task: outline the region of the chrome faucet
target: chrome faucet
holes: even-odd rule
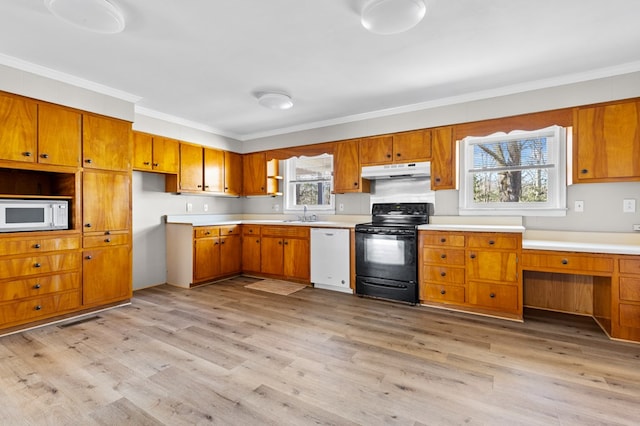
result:
[[[303,216],[302,221],[305,222],[307,221],[307,213],[308,207],[305,203],[305,205],[303,205]]]

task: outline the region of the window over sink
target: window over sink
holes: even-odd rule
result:
[[[328,153],[310,157],[301,156],[284,160],[284,210],[290,212],[303,212],[306,205],[309,212],[331,213],[335,211],[333,188],[333,156]]]

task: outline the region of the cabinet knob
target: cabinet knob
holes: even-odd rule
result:
[[[198,184],[200,185],[197,185],[197,188],[202,188],[202,185]]]
[[[209,235],[212,233],[210,231],[206,231],[205,234],[205,235]]]
[[[443,271],[439,274],[443,277],[447,276],[446,275],[446,272]]]
[[[388,153],[387,155],[386,153],[386,157],[388,158],[391,158],[392,156],[392,155]]]
[[[581,169],[580,172],[582,174],[586,174],[588,173],[588,169]]]
[[[41,264],[39,263],[34,263],[33,267],[34,266],[36,268],[40,268],[41,266]]]
[[[249,233],[253,233],[253,229],[249,229]]]
[[[91,223],[86,223],[88,224],[85,224],[86,229],[87,228],[91,228],[92,227]]]
[[[224,240],[219,243],[221,244],[225,244],[225,241]]]
[[[159,163],[153,163],[154,168],[155,167],[158,167],[159,165]]]
[[[29,157],[33,154],[30,152],[23,152],[22,155],[26,157]]]
[[[260,243],[260,240],[256,240],[256,243]]]
[[[90,164],[92,164],[92,159],[85,159],[85,163]]]
[[[282,241],[278,241],[278,244],[281,245],[284,243]]]
[[[40,157],[44,159],[48,159],[49,157],[49,155],[45,153],[41,154]]]
[[[447,241],[446,238],[441,238],[440,241],[441,243],[445,243]]]
[[[227,191],[230,189],[228,187],[224,187],[224,190]]]
[[[286,241],[285,240],[284,245],[288,245],[288,241]]]
[[[494,245],[495,243],[495,241],[493,240],[489,240],[488,243],[490,245]]]
[[[41,248],[41,245],[39,244],[35,244],[34,243],[33,248],[37,249]]]
[[[440,177],[436,177],[435,180],[435,182],[439,183],[440,181],[441,183],[441,178]]]
[[[37,283],[33,286],[33,289],[37,289],[36,290],[41,288],[41,284]]]
[[[354,187],[358,187],[358,182],[354,182],[353,185]]]
[[[205,185],[204,188],[207,189],[210,187],[209,185]]]
[[[490,299],[491,298],[495,298],[496,294],[495,296],[495,292],[494,294],[493,292],[489,294]]]
[[[568,259],[562,259],[561,262],[563,265],[567,265],[569,263]]]
[[[445,255],[444,253],[440,255],[441,259],[445,259],[446,257],[446,253]]]
[[[397,157],[401,157],[401,153],[397,153],[396,155]]]
[[[446,290],[442,289],[440,292],[441,295],[445,295],[446,294]]]
[[[34,308],[34,310],[38,311],[42,309],[41,305],[36,305]]]
[[[86,260],[91,260],[92,258],[92,256],[90,255],[88,255],[86,256],[85,257]]]
[[[472,253],[471,255],[470,253],[470,258],[473,259],[477,258],[476,257],[476,254]]]
[[[111,231],[109,230],[108,230],[103,234],[107,235],[111,235]]]
[[[110,243],[111,241],[111,239],[109,238],[107,238],[103,241],[106,243]]]
[[[263,191],[266,189],[263,187],[261,187],[260,190]]]
[[[147,162],[143,162],[143,165],[147,166],[150,165],[150,162],[146,161]]]
[[[214,245],[218,245],[219,243],[220,242],[216,241],[215,240]]]

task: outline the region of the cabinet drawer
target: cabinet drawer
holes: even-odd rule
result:
[[[632,274],[640,274],[640,259],[620,259],[619,268],[621,273]]]
[[[476,234],[473,233],[467,237],[468,248],[485,248],[483,249],[491,248],[502,249],[515,250],[520,248],[520,237],[517,235]]]
[[[262,226],[262,236],[272,236],[295,237],[299,237],[304,238],[309,237],[309,228],[305,226]]]
[[[115,234],[92,236],[85,236],[83,239],[83,248],[91,248],[108,246],[129,244],[129,233],[123,234]]]
[[[635,301],[640,302],[640,278],[626,277],[620,277],[620,282],[619,295],[620,299],[631,301]]]
[[[640,328],[640,305],[621,304],[619,305],[620,325],[624,327]]]
[[[228,226],[223,226],[219,227],[219,231],[221,236],[232,235],[239,235],[240,233],[240,225],[230,225]]]
[[[31,238],[24,238],[24,237],[4,239],[0,240],[0,256],[10,255],[33,254],[42,252],[57,251],[80,249],[80,235],[74,236]]]
[[[219,227],[195,227],[194,230],[194,237],[197,238],[204,238],[208,237],[217,236],[219,235]]]
[[[79,269],[81,265],[81,252],[68,252],[66,253],[56,254],[0,260],[0,279],[49,273],[54,272],[70,271],[75,269]]]
[[[519,303],[518,286],[502,285],[490,283],[483,283],[471,282],[469,286],[469,303],[487,308],[505,311],[518,312]]]
[[[594,256],[578,255],[571,253],[541,253],[539,254],[527,252],[522,255],[523,261],[522,260],[523,269],[561,271],[567,271],[567,273],[583,274],[588,273],[602,273],[611,274],[614,266],[614,262],[612,257],[600,257]]]
[[[22,322],[41,317],[50,316],[60,314],[70,310],[77,309],[80,305],[80,290],[29,299],[24,301],[10,303],[0,304],[0,323],[7,324]]]
[[[0,302],[8,301],[48,294],[57,292],[61,292],[80,288],[80,272],[73,272],[71,273],[60,274],[35,278],[11,281],[0,283]]]
[[[443,265],[454,265],[463,266],[465,263],[465,254],[464,250],[450,249],[424,248],[423,253],[423,262],[427,263],[431,263]]]
[[[423,268],[423,276],[425,281],[439,282],[444,283],[457,283],[463,285],[465,282],[465,270],[462,268],[458,268],[445,266],[429,265],[425,265]]]
[[[460,234],[444,233],[430,233],[423,233],[421,236],[423,245],[435,246],[458,247],[465,247],[465,236]]]
[[[465,287],[448,285],[430,284],[424,284],[422,287],[422,296],[423,300],[427,300],[460,303],[464,303],[465,299]]]
[[[242,225],[242,233],[245,235],[260,235],[260,226],[258,225]]]

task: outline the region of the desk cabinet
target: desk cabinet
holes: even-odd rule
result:
[[[617,285],[614,284],[613,304],[612,335],[619,338],[640,341],[640,259],[635,256],[620,256],[618,259],[619,275]],[[618,315],[614,315],[617,311]],[[615,290],[617,286],[617,293]]]

